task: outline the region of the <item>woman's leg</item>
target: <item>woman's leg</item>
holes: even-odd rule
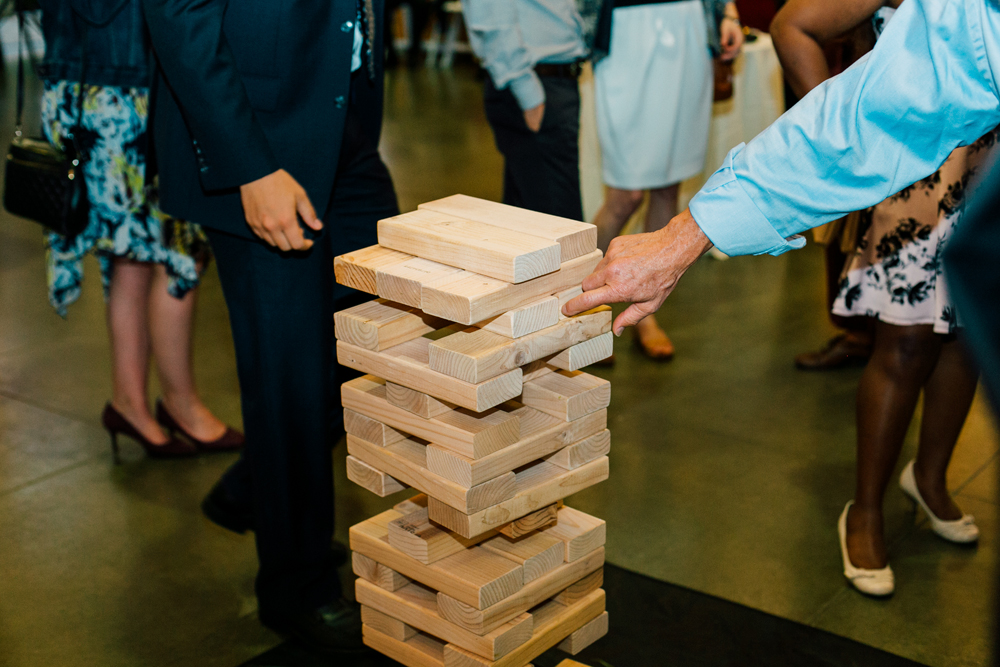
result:
[[[141,434],[154,444],[166,444],[169,440],[159,427],[149,409],[147,401],[147,391],[150,345],[147,304],[153,272],[152,265],[124,259],[114,259],[107,310],[108,329],[112,352],[113,395],[112,404]]]
[[[152,286],[149,292],[149,324],[153,353],[163,393],[162,399],[167,409],[174,418],[188,433],[201,440],[210,441],[220,437],[226,432],[226,425],[214,416],[202,402],[196,391],[192,363],[192,329],[197,290],[191,290],[181,299],[174,298],[168,292],[168,277],[164,266],[155,265],[153,275]]]
[[[643,197],[643,190],[623,190],[607,186],[604,203],[593,220],[598,229],[598,246],[605,254],[612,240],[619,235],[626,222],[641,204]]]
[[[660,231],[677,213],[677,202],[679,187],[678,183],[667,187],[650,190],[650,199],[645,222],[645,232],[651,232]],[[636,332],[644,349],[654,357],[668,358],[674,354],[674,346],[663,329],[659,325],[654,315],[649,315],[636,325]]]
[[[857,396],[857,484],[854,502],[847,519],[847,544],[852,563],[858,568],[879,569],[887,565],[887,553],[884,542],[882,504],[885,491],[892,475],[921,390],[934,368],[939,356],[943,338],[933,333],[931,325],[895,326],[879,321],[877,325],[873,353],[860,381]]]

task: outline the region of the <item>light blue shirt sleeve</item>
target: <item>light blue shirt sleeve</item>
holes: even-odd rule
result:
[[[971,143],[1000,123],[1000,98],[995,74],[1000,68],[1000,0],[906,0],[885,29],[874,50],[840,75],[819,86],[750,143],[735,147],[690,204],[691,214],[710,240],[727,255],[780,254],[806,242],[797,234],[854,211],[869,207],[936,171],[955,147]]]

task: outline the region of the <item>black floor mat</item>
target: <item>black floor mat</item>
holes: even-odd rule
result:
[[[631,572],[609,564],[605,568],[604,578],[610,622],[609,634],[574,658],[593,667],[786,667],[914,667],[917,663],[836,635],[718,598]],[[289,641],[247,663],[243,667],[313,667],[332,665],[339,667],[390,667],[397,663],[373,652],[365,655],[335,658],[318,658]],[[568,656],[553,649],[533,662],[536,667],[553,667]]]

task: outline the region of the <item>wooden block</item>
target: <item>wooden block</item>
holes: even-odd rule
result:
[[[426,566],[391,546],[388,541],[388,524],[401,516],[395,510],[388,510],[350,528],[350,545],[355,553],[360,553],[377,562],[438,591],[446,592],[448,596],[474,608],[486,608],[516,593],[523,585],[523,569],[516,563],[478,547],[470,548]]]
[[[609,627],[609,613],[606,611],[600,615],[587,623],[577,630],[572,633],[565,639],[557,645],[557,648],[571,655],[576,655],[607,634]]]
[[[522,382],[527,383],[558,370],[560,370],[547,363],[547,358],[543,358],[529,363],[522,367]]]
[[[516,369],[520,374],[520,366],[556,353],[610,331],[612,320],[612,312],[609,306],[601,306],[570,318],[564,318],[554,325],[515,339],[508,338],[482,329],[469,332],[459,332],[430,343],[428,348],[430,369],[470,383],[481,383]]]
[[[456,408],[454,404],[441,401],[427,394],[390,382],[386,382],[386,398],[390,404],[427,419],[446,413]]]
[[[376,271],[381,268],[402,263],[412,258],[411,255],[375,245],[339,256],[334,259],[334,268],[336,281],[341,284],[371,294],[377,294]]]
[[[344,412],[345,429],[347,433],[381,446],[405,440],[407,436],[379,421],[345,407]]]
[[[356,575],[387,591],[395,591],[411,583],[409,579],[389,567],[385,566],[366,556],[356,551],[352,553],[352,568]]]
[[[514,539],[502,534],[482,542],[482,548],[508,558],[522,566],[525,585],[560,566],[564,561],[564,546],[562,541],[537,532]]]
[[[381,352],[375,352],[341,341],[337,341],[337,358],[339,363],[362,372],[371,374],[478,412],[484,411],[519,395],[522,387],[522,375],[520,367],[479,383],[469,383],[433,370],[427,364],[427,352],[431,341],[421,337]]]
[[[567,606],[574,604],[596,590],[603,586],[603,567],[602,567],[582,578],[559,593],[551,599]]]
[[[520,284],[513,284],[465,271],[437,280],[424,283],[421,296],[421,308],[423,312],[467,325],[486,320],[523,305],[580,284],[595,268],[603,256],[599,249],[590,253],[565,262],[561,265],[560,270]]]
[[[423,633],[419,633],[404,642],[400,641],[382,633],[368,625],[362,625],[364,644],[407,667],[443,667],[443,656],[445,644],[439,640]]]
[[[406,500],[400,502],[393,506],[394,510],[405,516],[427,508],[427,495],[420,493]]]
[[[361,616],[363,624],[368,626],[396,640],[404,642],[418,633],[416,629],[399,620],[377,610],[362,604],[361,609]],[[364,581],[362,578],[357,581]]]
[[[533,620],[531,614],[523,613],[481,637],[442,618],[437,612],[437,595],[435,591],[415,583],[394,592],[388,592],[360,578],[356,583],[356,597],[359,603],[395,616],[412,627],[491,660],[499,659],[532,638]]]
[[[347,456],[346,460],[347,476],[349,480],[374,493],[380,497],[384,497],[403,490],[407,487],[389,475],[352,456]]]
[[[569,301],[583,293],[582,286],[578,285],[559,292],[555,295],[559,302],[560,314],[562,310],[562,307]]]
[[[377,470],[383,471],[404,484],[411,486],[465,514],[476,512],[495,505],[513,497],[515,492],[516,476],[511,472],[492,479],[482,484],[466,488],[426,469],[426,445],[411,439],[405,440],[382,448],[349,435],[347,439],[348,454]]]
[[[605,456],[610,452],[611,439],[609,430],[605,430],[573,445],[568,446],[557,452],[546,457],[545,460],[567,470],[573,470],[600,457]]]
[[[607,380],[579,371],[561,371],[544,374],[529,381],[524,381],[520,400],[523,404],[569,422],[609,406],[611,394],[611,385]]]
[[[550,296],[509,311],[484,322],[480,322],[476,326],[487,331],[509,338],[518,338],[555,325],[560,321],[559,301],[556,297]]]
[[[603,590],[594,592],[586,599],[571,607],[567,607],[556,602],[547,602],[532,611],[535,625],[532,638],[504,657],[494,662],[486,661],[482,657],[456,646],[446,645],[444,652],[445,667],[520,667],[528,661],[533,660],[594,619],[600,616],[605,610],[605,594]]]
[[[558,368],[569,371],[575,371],[607,358],[613,354],[613,345],[614,337],[612,331],[608,332],[596,337],[568,348],[548,360],[549,364]]]
[[[436,447],[442,448],[472,459],[478,459],[520,440],[520,416],[498,409],[477,413],[459,409],[427,420],[388,403],[384,380],[371,376],[364,376],[345,383],[341,386],[341,396],[344,407],[396,429],[434,443]],[[363,435],[351,433],[362,439],[373,442]],[[401,437],[392,441],[405,439]]]
[[[576,257],[589,253],[596,249],[597,235],[595,226],[581,222],[463,195],[455,195],[419,205],[418,208],[436,211],[517,231],[528,230],[531,234],[558,242],[561,248],[561,261],[565,262]]]
[[[460,269],[419,257],[413,257],[405,261],[388,265],[376,271],[376,281],[377,293],[381,296],[416,308],[420,308],[422,288],[424,283],[440,279],[460,271]]]
[[[381,351],[449,325],[447,321],[429,316],[401,304],[382,299],[378,299],[334,313],[336,338],[360,347],[376,351]]]
[[[560,507],[560,503],[555,503],[540,510],[531,513],[506,525],[499,528],[498,531],[510,538],[517,538],[522,536],[552,525],[557,522],[558,510]]]
[[[588,437],[605,429],[607,425],[607,410],[600,410],[570,422],[566,422],[536,410],[522,406],[511,413],[519,419],[521,438],[516,442],[477,459],[473,459],[456,451],[455,447],[446,448],[436,443],[429,444],[426,451],[428,469],[465,487],[471,487],[537,460]]]
[[[563,498],[607,479],[609,470],[608,458],[604,456],[573,470],[565,470],[543,460],[517,472],[515,493],[513,497],[489,508],[470,514],[465,514],[431,496],[427,499],[429,514],[431,520],[467,538],[492,530]]]
[[[526,229],[515,231],[430,210],[423,209],[378,221],[378,237],[379,245],[512,283],[519,283],[558,270],[561,262],[561,248],[559,243],[533,235]]]
[[[559,663],[556,667],[588,667],[588,666],[574,660],[569,659],[565,659]]]
[[[605,521],[570,507],[563,507],[558,512],[558,520],[556,525],[545,529],[546,533],[563,541],[566,547],[565,560],[569,562],[576,560],[605,544],[606,536],[606,525]]]
[[[388,541],[391,546],[424,564],[430,564],[471,547],[481,541],[486,536],[481,536],[475,539],[467,539],[429,522],[428,510],[424,507],[392,521],[388,526]],[[563,559],[564,547],[562,542],[558,540],[560,563]]]

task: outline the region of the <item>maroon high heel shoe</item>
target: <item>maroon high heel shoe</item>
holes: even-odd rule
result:
[[[204,441],[195,437],[185,430],[170,414],[166,409],[161,399],[157,399],[155,415],[157,420],[168,432],[173,438],[176,433],[199,450],[205,452],[222,452],[240,450],[244,445],[245,439],[243,433],[229,426],[221,437],[211,441]]]
[[[168,442],[162,445],[157,445],[151,442],[145,437],[119,412],[108,402],[102,414],[102,424],[111,436],[111,443],[115,464],[121,464],[117,435],[122,434],[127,436],[139,443],[150,458],[178,458],[195,456],[199,452],[196,448],[172,436],[169,438]]]

